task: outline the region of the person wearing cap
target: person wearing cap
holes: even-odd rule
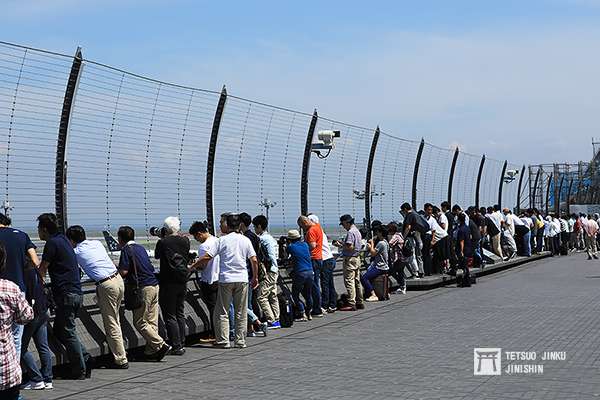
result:
[[[101,242],[97,240],[87,240],[84,228],[78,225],[67,228],[66,235],[72,245],[79,265],[90,279],[96,283],[96,296],[105,331],[106,340],[113,357],[112,368],[121,369],[129,368],[124,345],[119,317],[119,310],[124,297],[124,282],[115,265],[109,256]]]
[[[335,241],[334,244],[341,249],[341,254],[343,258],[343,272],[344,282],[347,292],[347,304],[340,308],[340,311],[353,311],[364,308],[362,288],[360,281],[360,267],[361,263],[359,254],[362,244],[362,236],[358,229],[354,224],[354,220],[351,215],[345,214],[340,217],[340,224],[347,232],[346,236],[343,242]]]
[[[337,293],[335,289],[333,274],[336,264],[336,259],[332,253],[330,244],[327,236],[321,226],[321,229],[323,233],[322,250],[323,265],[320,278],[321,284],[321,306],[329,313],[334,313],[337,309]],[[317,224],[319,224],[319,219],[317,215],[313,214],[309,214],[308,219]]]
[[[289,230],[287,235],[288,243],[287,250],[293,270],[292,283],[292,296],[294,301],[298,308],[299,312],[295,319],[298,322],[303,322],[312,319],[311,313],[312,307],[312,293],[314,276],[310,250],[308,244],[301,240],[301,236],[298,230]],[[304,296],[305,303],[300,300],[300,292]]]

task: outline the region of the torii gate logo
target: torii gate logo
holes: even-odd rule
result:
[[[474,348],[474,375],[486,376],[491,375],[501,375],[501,361],[502,355],[501,348]]]

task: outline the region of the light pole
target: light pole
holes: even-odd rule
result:
[[[269,222],[269,210],[277,205],[277,202],[272,202],[270,199],[266,198],[259,203],[259,206],[263,207],[266,211],[266,217]]]

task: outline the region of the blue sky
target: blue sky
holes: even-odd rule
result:
[[[258,1],[254,2],[148,1],[5,0],[0,18],[1,40],[68,53],[81,45],[87,58],[167,81],[218,90],[225,83],[232,94],[310,112],[316,106],[321,115],[365,126],[380,125],[385,131],[411,139],[423,138],[444,147],[457,144],[468,151],[520,163],[587,160],[591,155],[591,138],[598,135],[598,117],[600,113],[600,0],[465,1],[362,1],[294,2]]]

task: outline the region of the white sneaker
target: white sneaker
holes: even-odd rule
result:
[[[21,386],[21,390],[41,390],[45,389],[45,385],[43,381],[41,382],[35,382],[29,381]]]
[[[374,294],[365,299],[366,302],[375,302],[379,301],[379,298],[375,295]]]
[[[45,385],[45,389],[49,390],[53,389],[53,383],[51,382],[46,382]]]
[[[393,293],[398,294],[406,294],[406,289],[404,288],[400,288],[394,291],[396,292]]]
[[[417,275],[415,275],[414,274],[413,279],[417,280],[422,279]]]

